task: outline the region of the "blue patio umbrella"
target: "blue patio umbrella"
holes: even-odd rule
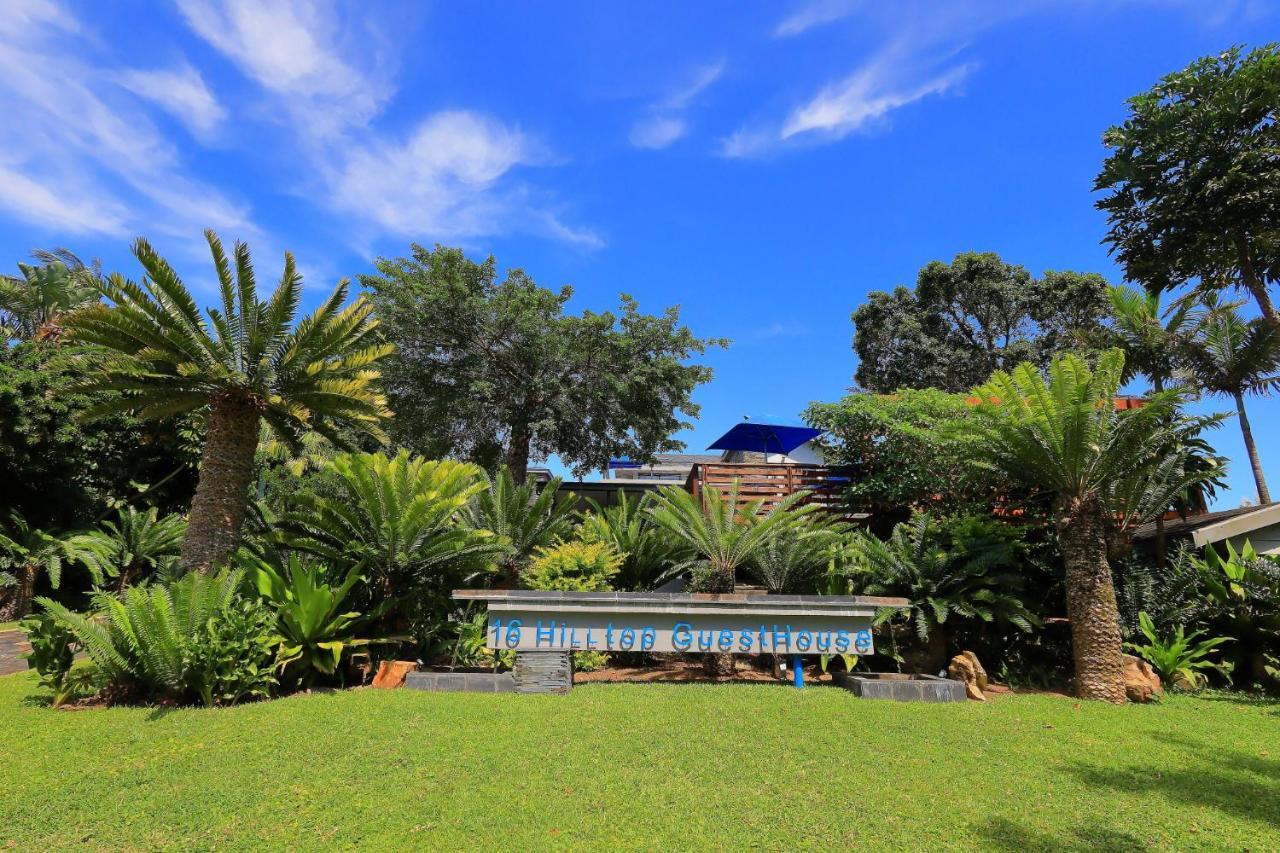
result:
[[[825,431],[810,427],[764,423],[751,421],[745,421],[735,425],[707,448],[711,450],[759,452],[766,454],[787,454],[821,434]]]

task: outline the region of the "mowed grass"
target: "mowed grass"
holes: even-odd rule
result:
[[[0,678],[0,849],[331,848],[347,847],[440,849],[586,847],[666,849],[848,847],[1035,849],[1280,848],[1280,704],[1234,696],[1172,697],[1160,705],[1115,707],[1046,696],[1004,697],[986,704],[934,705],[876,703],[822,687],[674,685],[580,685],[568,697],[357,691],[309,695],[228,709],[51,711],[29,673]]]

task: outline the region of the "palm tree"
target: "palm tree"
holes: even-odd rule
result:
[[[60,537],[40,528],[32,526],[21,516],[15,512],[10,515],[9,530],[0,532],[0,565],[9,570],[1,573],[10,583],[0,586],[0,621],[12,621],[26,616],[30,613],[36,583],[42,570],[48,575],[52,588],[57,589],[60,585],[62,564],[68,559],[67,543]]]
[[[591,509],[584,517],[578,529],[578,537],[585,541],[607,543],[623,556],[623,561],[613,583],[618,590],[641,591],[653,589],[673,566],[680,564],[687,558],[687,551],[681,543],[670,538],[655,522],[649,510],[652,504],[652,492],[647,492],[640,500],[629,498],[624,490],[619,490],[616,504],[604,508],[588,498]]]
[[[577,514],[577,497],[571,493],[562,494],[558,491],[561,481],[558,477],[542,485],[540,491],[532,480],[518,485],[509,467],[503,466],[497,476],[487,480],[487,487],[477,493],[470,503],[467,512],[468,523],[477,530],[487,530],[501,537],[506,544],[505,552],[498,558],[498,573],[504,582],[518,582],[520,574],[529,563],[537,549],[555,544],[571,534]]]
[[[969,524],[972,535],[948,537],[927,513],[921,513],[910,521],[896,525],[887,543],[869,534],[861,536],[870,569],[860,587],[865,594],[903,596],[910,602],[906,611],[920,641],[926,644],[923,671],[935,672],[946,664],[948,638],[946,621],[951,616],[991,622],[998,619],[1030,632],[1034,619],[1019,596],[1023,588],[1023,579],[1016,571],[1019,555],[1017,545],[1007,537],[998,536],[987,526]],[[880,620],[883,622],[897,613],[889,609]]]
[[[66,541],[68,557],[87,566],[95,585],[102,586],[109,579],[115,579],[116,591],[121,591],[147,574],[167,568],[178,557],[186,523],[178,514],[159,517],[156,507],[143,511],[128,507],[119,511],[116,521],[105,521],[100,528],[71,536]]]
[[[1014,480],[1053,496],[1054,521],[1066,571],[1066,588],[1077,690],[1081,698],[1125,702],[1121,633],[1109,560],[1109,544],[1137,525],[1164,511],[1176,496],[1211,477],[1213,472],[1186,470],[1186,421],[1177,411],[1184,394],[1176,390],[1153,393],[1142,408],[1117,411],[1113,403],[1124,371],[1124,354],[1116,348],[1102,354],[1094,371],[1073,353],[1054,360],[1046,380],[1032,364],[1022,363],[1011,373],[1000,371],[974,392],[982,402],[976,407],[976,439],[985,456],[981,463],[996,468]]]
[[[36,252],[35,257],[43,263],[35,265],[18,263],[21,276],[0,276],[0,336],[6,339],[43,340],[57,337],[60,332],[59,321],[63,315],[98,300],[97,284],[99,277],[97,271],[86,266],[73,254],[64,249],[51,252]]]
[[[1177,370],[1179,355],[1193,318],[1194,303],[1187,299],[1178,300],[1167,310],[1162,312],[1159,293],[1151,293],[1120,285],[1109,288],[1114,331],[1125,354],[1125,374],[1122,380],[1127,381],[1140,374],[1146,377],[1155,391],[1161,391],[1172,381]]]
[[[657,492],[650,511],[655,522],[674,539],[684,544],[695,556],[680,567],[693,570],[689,589],[694,592],[729,593],[734,591],[736,572],[758,558],[769,539],[780,526],[793,523],[796,517],[817,510],[817,505],[804,503],[809,493],[799,492],[787,497],[768,513],[761,515],[763,499],[740,506],[737,481],[729,494],[722,495],[715,487],[707,487],[699,499],[677,486],[667,486]],[[713,653],[704,658],[708,674],[715,676],[731,675],[735,670],[734,655]]]
[[[812,592],[819,576],[828,570],[833,558],[838,558],[840,548],[849,538],[851,526],[832,515],[806,511],[788,513],[777,525],[746,565],[747,572],[774,594]],[[768,515],[759,518],[769,519]]]
[[[1270,503],[1270,497],[1257,447],[1245,407],[1245,397],[1249,395],[1266,395],[1280,387],[1280,327],[1259,320],[1246,321],[1236,312],[1234,303],[1210,307],[1185,350],[1186,369],[1194,385],[1203,391],[1231,397],[1234,401],[1244,442],[1250,461],[1260,503]]]
[[[381,436],[379,422],[390,415],[383,396],[376,389],[374,364],[394,348],[377,340],[370,306],[361,298],[343,309],[349,287],[344,279],[314,312],[293,326],[302,284],[291,254],[286,253],[282,279],[271,299],[259,301],[249,248],[238,241],[233,248],[234,269],[215,233],[206,231],[220,287],[222,308],[208,310],[207,322],[176,272],[140,237],[132,250],[146,272],[141,286],[116,274],[103,281],[101,291],[115,305],[94,304],[65,318],[70,339],[97,347],[99,352],[70,356],[86,374],[83,389],[122,392],[94,412],[133,411],[143,418],[162,418],[195,410],[206,414],[207,428],[199,468],[199,480],[180,557],[185,568],[206,572],[226,564],[238,546],[246,512],[261,421],[296,448],[305,432],[313,430],[338,442],[337,424],[347,422]]]

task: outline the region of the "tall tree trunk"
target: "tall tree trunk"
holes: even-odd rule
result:
[[[1059,543],[1065,564],[1067,606],[1072,635],[1072,646],[1077,694],[1082,698],[1124,703],[1126,698],[1123,674],[1123,655],[1120,625],[1112,576],[1107,557],[1107,538],[1105,534],[1105,514],[1095,502],[1081,507],[1060,508],[1056,521]]]
[[[5,597],[0,605],[0,621],[14,621],[22,618],[30,614],[38,570],[38,566],[34,564],[25,564],[17,569],[16,584],[4,590]]]
[[[181,549],[180,559],[184,569],[209,572],[225,566],[239,546],[242,526],[247,510],[248,490],[253,478],[253,465],[258,442],[259,410],[243,400],[223,396],[213,404],[199,468],[199,479]]]
[[[1237,392],[1234,397],[1243,438],[1251,465],[1260,503],[1265,504],[1271,502],[1258,452],[1246,412],[1243,394]]]
[[[512,427],[506,458],[506,463],[516,484],[521,485],[526,481],[530,450],[531,436],[526,425],[518,425]]]
[[[1246,288],[1254,298],[1264,318],[1273,326],[1280,327],[1280,313],[1276,309],[1268,291],[1266,281],[1259,275],[1246,237],[1238,232],[1234,238],[1240,266],[1241,278]]]

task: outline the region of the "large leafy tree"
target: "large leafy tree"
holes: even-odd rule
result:
[[[33,256],[41,263],[35,264],[18,263],[20,276],[0,276],[0,337],[27,340],[43,340],[56,338],[60,331],[59,320],[65,314],[98,300],[97,282],[101,276],[98,270],[87,266],[75,255],[63,248],[52,251],[36,251]]]
[[[314,312],[293,326],[301,292],[301,277],[287,252],[281,281],[270,299],[260,300],[248,246],[237,241],[229,258],[216,234],[206,231],[221,295],[221,306],[202,317],[188,289],[170,265],[141,237],[132,250],[146,272],[141,285],[115,274],[102,281],[102,293],[113,305],[94,304],[65,318],[66,333],[72,341],[93,345],[101,356],[74,355],[85,374],[84,390],[120,392],[98,408],[98,412],[131,411],[143,418],[163,418],[186,412],[203,412],[207,423],[197,485],[180,558],[185,568],[206,571],[226,564],[239,545],[262,421],[279,437],[295,445],[309,429],[339,440],[335,424],[346,421],[376,432],[389,412],[376,386],[375,364],[393,349],[376,339],[370,305],[361,298],[344,309],[348,285],[342,281]]]
[[[1280,328],[1262,320],[1246,321],[1237,312],[1234,305],[1217,305],[1206,313],[1185,349],[1185,366],[1190,379],[1201,390],[1230,397],[1234,403],[1260,501],[1267,504],[1271,500],[1252,427],[1245,406],[1245,397],[1251,395],[1266,395],[1280,388]]]
[[[1189,423],[1177,412],[1183,393],[1171,390],[1152,394],[1143,407],[1118,411],[1113,403],[1125,368],[1122,351],[1112,348],[1101,355],[1096,370],[1072,353],[1055,360],[1046,377],[1029,362],[996,374],[974,392],[979,396],[977,434],[982,450],[980,462],[1052,497],[1056,532],[1065,567],[1067,608],[1071,626],[1077,692],[1084,698],[1125,702],[1121,633],[1109,559],[1112,543],[1127,537],[1133,527],[1160,514],[1191,487],[1212,477],[1212,472],[1187,469],[1187,433],[1204,422]]]
[[[1045,365],[1054,354],[1100,336],[1107,307],[1107,285],[1100,275],[1051,271],[1035,280],[1024,267],[1004,262],[996,253],[959,253],[950,264],[934,260],[920,270],[914,289],[899,286],[892,292],[873,291],[851,316],[855,327],[854,348],[860,362],[854,379],[862,389],[888,394],[902,388],[935,388],[953,392],[966,391],[997,369],[1007,369],[1024,360]]]
[[[1157,293],[1196,279],[1202,288],[1242,287],[1249,292],[1270,324],[1280,326],[1273,295],[1280,273],[1280,128],[1280,46],[1269,44],[1245,54],[1240,47],[1197,60],[1184,69],[1164,77],[1152,89],[1128,100],[1130,114],[1123,124],[1107,129],[1102,140],[1111,151],[1094,185],[1107,194],[1096,205],[1108,215],[1110,230],[1106,240],[1130,279]]]
[[[20,512],[31,524],[50,530],[82,527],[109,513],[114,502],[142,497],[169,511],[187,505],[195,484],[194,459],[188,449],[187,429],[174,421],[141,422],[124,413],[89,420],[84,417],[110,395],[78,392],[76,373],[58,367],[57,354],[66,354],[69,344],[24,342],[0,350],[0,475],[6,508]]]
[[[684,446],[670,437],[699,412],[691,393],[711,376],[711,368],[687,362],[715,342],[698,338],[680,321],[676,307],[657,316],[641,313],[635,301],[623,294],[621,312],[566,314],[571,288],[554,291],[538,286],[525,272],[513,268],[500,281],[493,257],[477,264],[455,248],[412,246],[412,257],[377,261],[378,274],[360,277],[370,292],[387,337],[399,348],[386,367],[387,387],[397,414],[395,438],[427,456],[458,455],[493,469],[505,460],[517,482],[523,482],[529,461],[556,453],[579,474],[604,468],[610,458],[625,455],[638,459]]]

